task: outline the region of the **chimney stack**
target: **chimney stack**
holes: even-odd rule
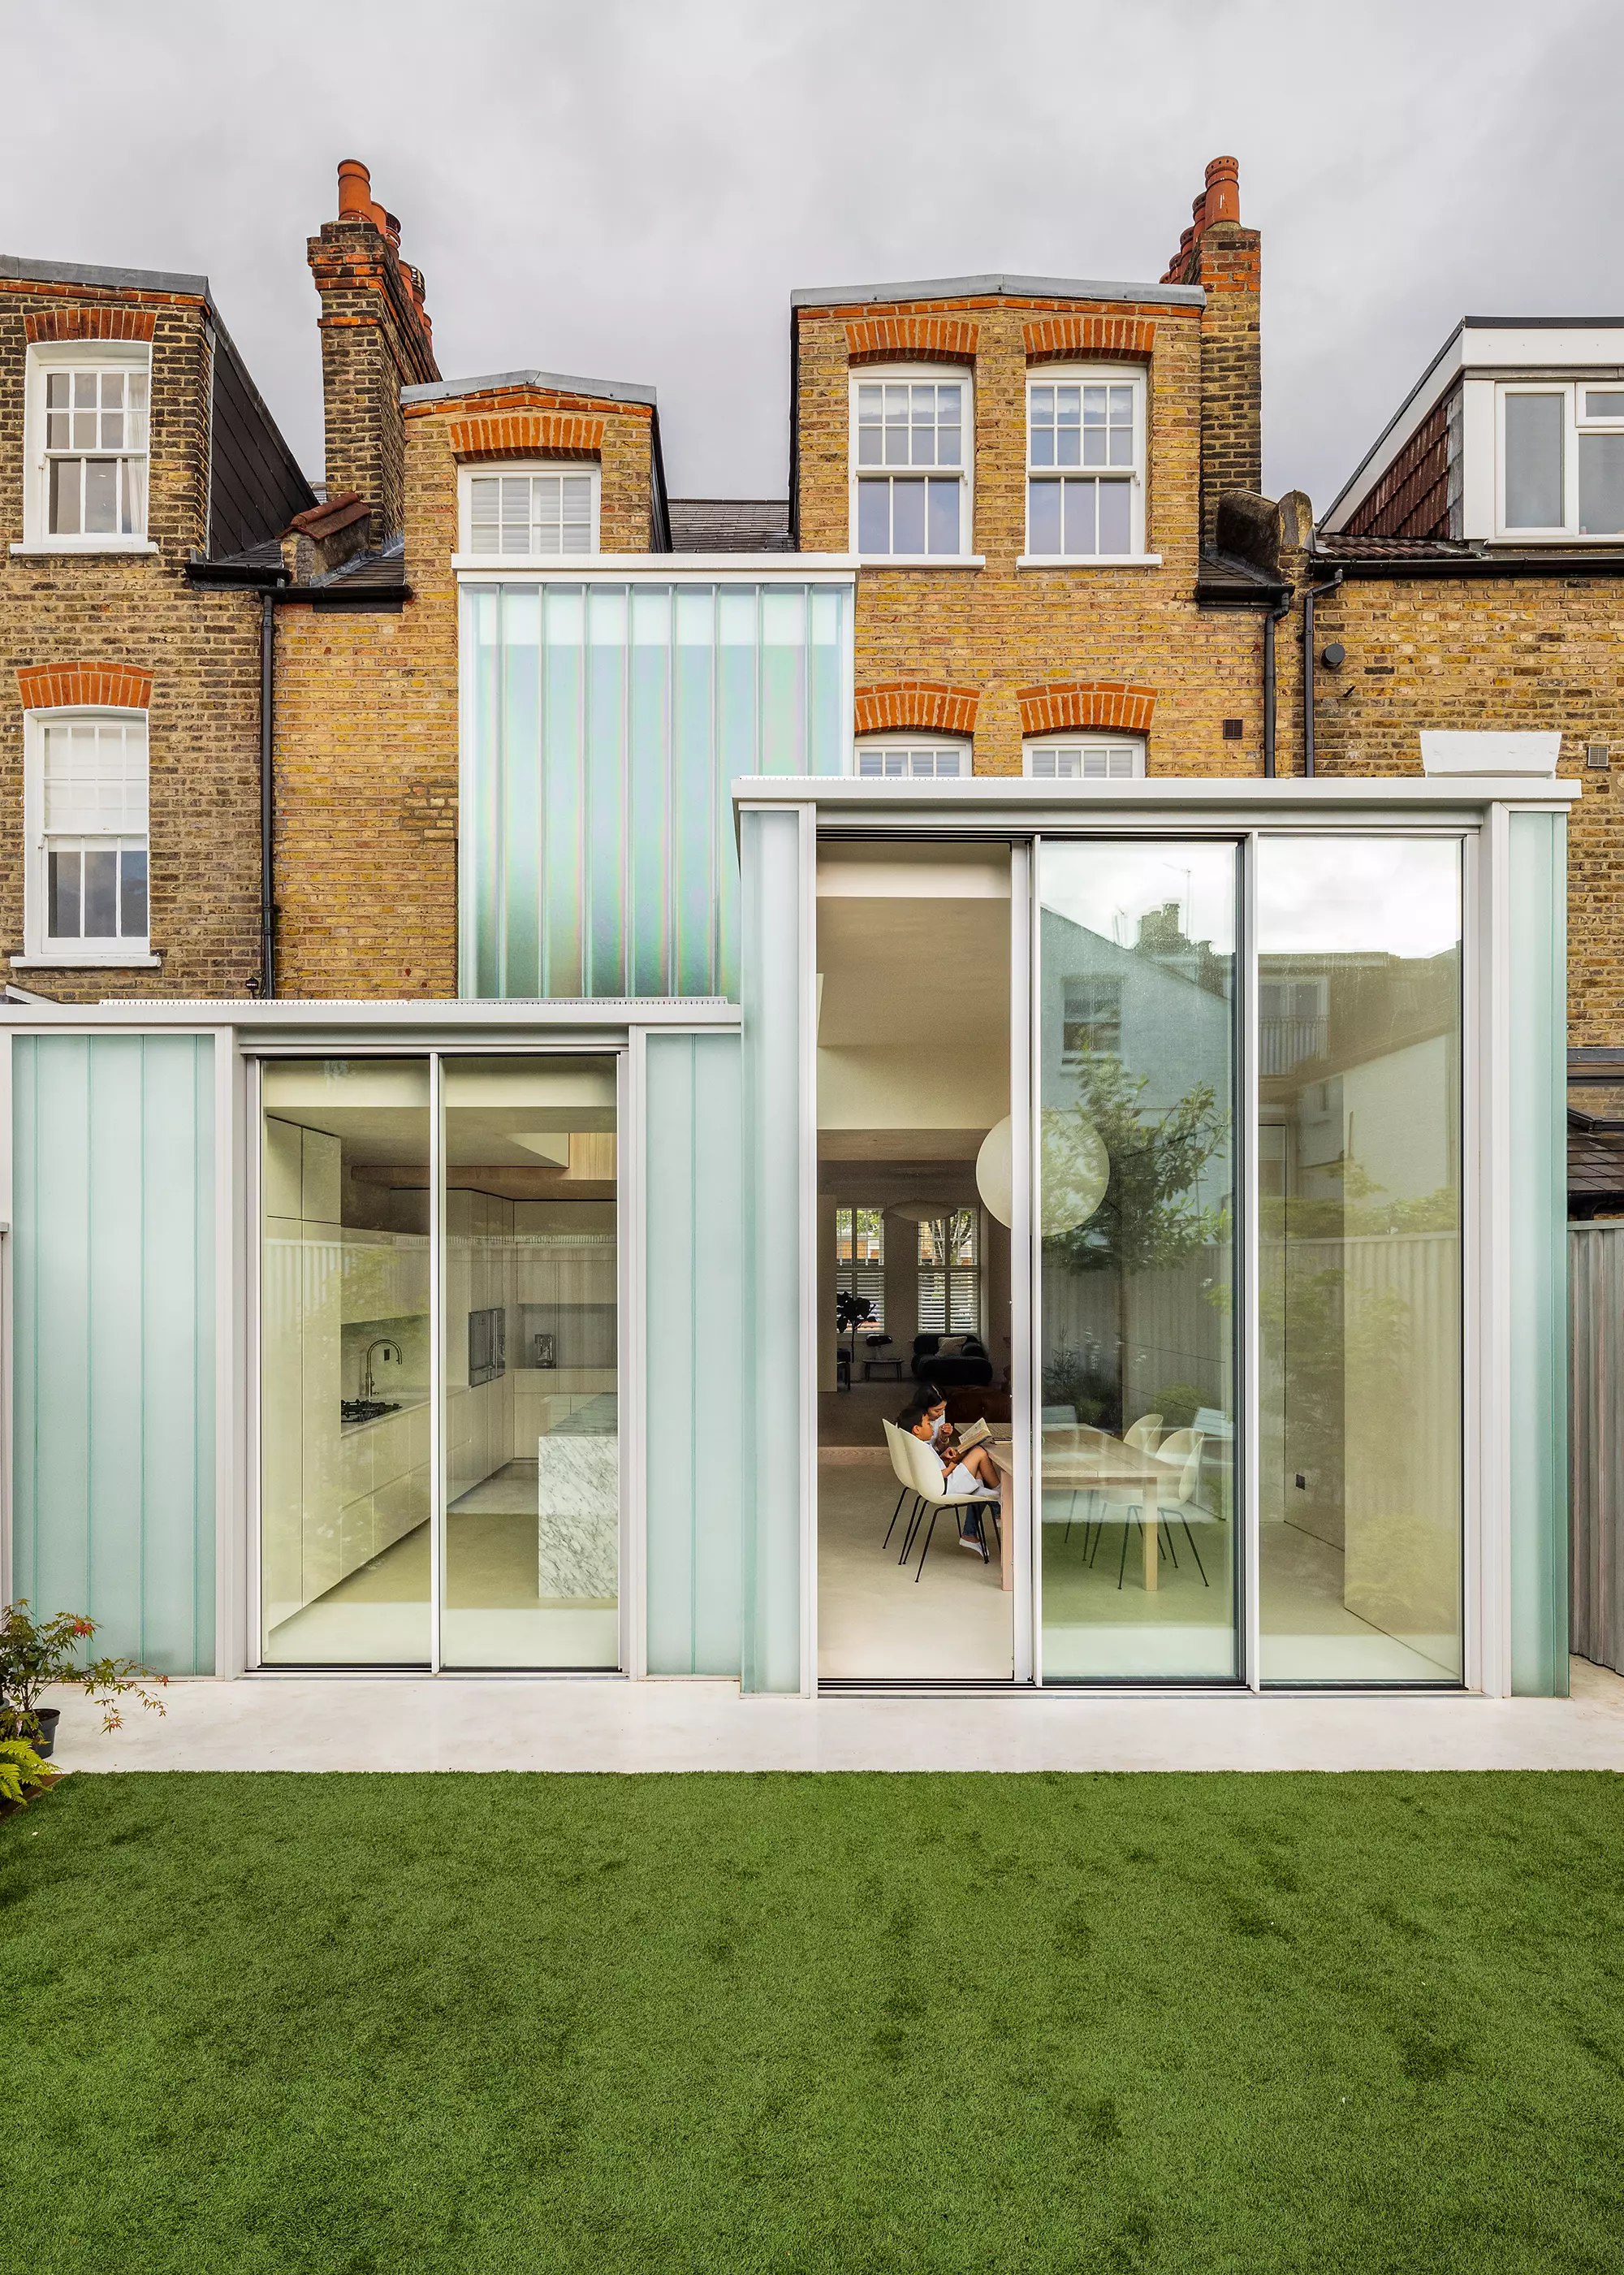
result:
[[[1194,200],[1192,227],[1185,231],[1162,282],[1200,286],[1207,296],[1202,316],[1201,400],[1201,528],[1204,545],[1214,542],[1219,499],[1227,493],[1261,489],[1260,237],[1241,225],[1237,159],[1227,155],[1213,158],[1205,167],[1204,192]]]
[[[400,222],[373,199],[369,170],[359,160],[345,159],[337,167],[337,219],[325,223],[306,248],[321,304],[328,498],[356,492],[368,506],[367,547],[374,551],[404,527],[404,422],[400,400],[401,387],[439,378],[420,272],[400,261]]]

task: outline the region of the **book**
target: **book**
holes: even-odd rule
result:
[[[962,1451],[991,1439],[993,1433],[985,1417],[978,1417],[974,1420],[963,1425],[955,1425],[955,1433],[957,1447]]]

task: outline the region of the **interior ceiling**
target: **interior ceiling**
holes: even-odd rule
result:
[[[939,1040],[944,1049],[987,1048],[1007,1059],[1010,1021],[1010,903],[1007,898],[868,898],[843,896],[818,901],[818,969],[822,982],[817,1039],[822,1047],[881,1045],[910,1039]]]
[[[448,1107],[445,1115],[447,1164],[502,1165],[534,1170],[544,1165],[537,1146],[522,1143],[522,1138],[540,1138],[550,1133],[613,1133],[616,1128],[615,1108],[515,1103],[506,1107]],[[322,1107],[269,1116],[341,1138],[347,1165],[424,1167],[429,1145],[427,1108]]]
[[[968,1130],[940,1129],[916,1130],[887,1128],[866,1130],[820,1130],[817,1150],[820,1160],[927,1164],[935,1169],[960,1162],[972,1166],[986,1132],[979,1128]]]

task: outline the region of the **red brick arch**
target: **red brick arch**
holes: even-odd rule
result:
[[[852,362],[900,359],[973,362],[978,351],[978,324],[956,318],[895,316],[850,322],[845,327],[849,355]]]
[[[1023,734],[1026,736],[1073,729],[1106,728],[1137,733],[1148,732],[1157,698],[1154,689],[1135,684],[1094,681],[1035,684],[1017,690]]]
[[[26,314],[25,333],[28,343],[62,343],[79,339],[150,343],[154,336],[156,319],[154,311],[126,307],[90,307],[72,306]]]
[[[855,701],[855,732],[860,736],[904,728],[972,735],[979,700],[977,689],[910,680],[879,683],[857,692]]]
[[[148,709],[154,679],[151,671],[123,664],[99,662],[79,662],[18,669],[16,676],[24,710],[102,707],[132,709]]]
[[[452,452],[460,459],[563,456],[601,457],[606,422],[603,418],[568,413],[533,412],[456,420],[449,428]]]
[[[1031,321],[1023,326],[1026,357],[1029,361],[1076,358],[1097,358],[1137,360],[1148,359],[1153,352],[1155,329],[1153,322],[1132,318],[1054,315]]]

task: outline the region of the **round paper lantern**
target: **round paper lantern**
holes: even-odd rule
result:
[[[1046,1236],[1073,1229],[1094,1215],[1105,1196],[1110,1175],[1109,1153],[1093,1122],[1075,1110],[1046,1109],[1041,1115],[1041,1231]],[[977,1185],[985,1206],[1001,1223],[1009,1227],[1013,1216],[1011,1120],[1007,1116],[988,1131],[977,1157]]]

